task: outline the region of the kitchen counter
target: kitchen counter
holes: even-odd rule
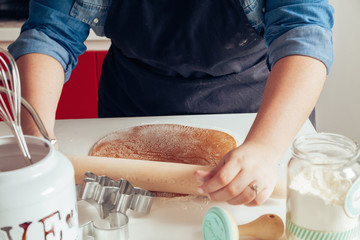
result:
[[[192,198],[189,197],[166,200],[161,198],[154,199],[150,214],[145,216],[139,216],[128,210],[129,219],[129,231],[130,239],[163,240],[197,240],[202,239],[202,220],[206,211],[213,206],[219,206],[229,211],[233,216],[238,224],[244,224],[252,221],[264,214],[269,213],[276,214],[285,220],[285,214],[286,206],[285,199],[269,199],[265,204],[256,207],[234,206],[224,203],[216,203],[200,197]],[[59,145],[59,150],[65,154],[82,155],[86,155],[93,144],[99,139],[105,135],[113,131],[137,125],[147,124],[168,123],[180,124],[198,127],[218,129],[232,134],[239,144],[243,141],[256,115],[254,114],[222,114],[220,115],[200,115],[178,116],[148,117],[120,118],[94,119],[64,120],[57,120],[55,130]],[[289,150],[281,160],[278,166],[279,178],[286,179],[286,165],[291,155]],[[308,120],[299,132],[299,135],[316,132]],[[4,123],[0,123],[0,136],[10,135],[11,131]],[[254,239],[247,237],[243,237],[240,239]]]
[[[0,21],[0,47],[4,49],[7,49],[8,45],[15,41],[19,35],[21,27],[24,22],[25,21],[7,21],[4,20]],[[109,47],[111,43],[111,41],[105,37],[100,37],[95,35],[95,34],[91,29],[89,36],[85,42],[86,47],[87,45],[87,50],[91,50],[95,51],[100,50],[108,50]]]

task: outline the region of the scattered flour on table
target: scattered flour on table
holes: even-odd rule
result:
[[[210,202],[209,198],[200,196],[188,195],[187,196],[183,196],[170,198],[164,197],[157,197],[158,201],[161,201],[163,205],[164,204],[171,204],[175,207],[180,209],[183,211],[194,211],[203,210],[207,208],[209,206]]]

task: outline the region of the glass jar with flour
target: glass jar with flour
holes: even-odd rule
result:
[[[294,240],[318,240],[323,239],[340,240],[351,240],[360,239],[359,215],[360,211],[360,164],[357,159],[359,155],[359,146],[352,140],[344,136],[328,133],[317,133],[298,137],[293,143],[292,150],[292,157],[289,162],[288,166],[287,187],[288,194],[287,199],[286,231],[287,239]]]

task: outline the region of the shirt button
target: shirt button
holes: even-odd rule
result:
[[[96,24],[100,21],[99,20],[98,18],[94,18],[93,21],[94,24]]]
[[[262,12],[265,13],[266,11],[266,9],[264,8],[262,8]]]

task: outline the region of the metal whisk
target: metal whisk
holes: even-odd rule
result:
[[[26,165],[31,165],[32,163],[30,154],[24,136],[21,126],[20,116],[21,112],[21,96],[20,79],[18,69],[15,61],[11,55],[7,51],[0,48],[0,85],[2,85],[1,90],[4,94],[0,94],[0,118],[9,126],[16,138],[19,146],[25,158]]]

